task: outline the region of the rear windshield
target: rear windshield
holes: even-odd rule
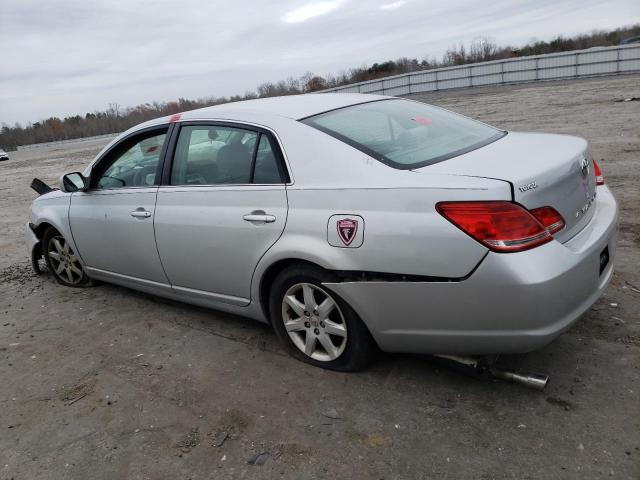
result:
[[[330,135],[360,150],[392,167],[400,169],[411,169],[433,164],[481,147],[502,137],[507,133],[484,124],[439,108],[416,102],[398,99],[389,99],[350,106],[306,118],[301,121]]]

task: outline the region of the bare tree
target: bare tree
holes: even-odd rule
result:
[[[468,59],[472,62],[477,62],[488,61],[496,59],[498,54],[498,46],[490,37],[481,37],[473,40],[470,46]]]

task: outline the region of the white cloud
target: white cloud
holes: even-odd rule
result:
[[[285,14],[282,19],[284,22],[291,23],[296,23],[303,22],[312,18],[326,14],[337,9],[340,5],[341,1],[324,1],[320,2],[315,2],[293,10]]]
[[[379,7],[379,9],[384,10],[394,10],[399,8],[406,4],[408,2],[405,0],[399,0],[391,3],[385,4],[384,4]]]

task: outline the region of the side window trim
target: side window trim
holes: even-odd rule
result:
[[[252,155],[252,158],[250,170],[250,184],[254,184],[255,175],[255,171],[257,156],[261,139],[263,135],[261,132],[257,132],[257,135]]]
[[[153,187],[159,186],[161,181],[161,176],[166,158],[169,141],[174,129],[174,124],[160,124],[144,128],[131,133],[113,145],[96,160],[91,168],[88,191],[120,190],[130,189],[151,188],[149,187],[132,186],[113,189],[97,188],[96,184],[99,179],[95,177],[97,173],[106,170],[112,161],[112,156],[120,150],[123,144],[130,141],[135,138],[156,131],[160,132],[166,130],[165,137],[161,150],[156,171]]]
[[[165,186],[170,185],[170,179],[172,166],[174,159],[177,142],[181,130],[182,124],[178,122],[171,124],[170,136],[168,135],[167,147],[165,152],[164,152],[162,169],[158,184],[160,186]]]
[[[288,171],[288,166],[285,160],[278,141],[274,137],[274,135],[266,135],[267,140],[269,143],[270,147],[276,158],[276,165],[281,179],[284,184],[291,184],[291,178]]]
[[[263,135],[267,138],[276,158],[276,162],[281,179],[281,183],[269,184],[270,185],[286,185],[291,183],[291,177],[288,170],[288,166],[284,158],[279,142],[274,139],[274,135],[270,130],[254,125],[248,124],[241,122],[235,122],[208,120],[186,120],[188,121],[177,122],[172,124],[173,129],[169,131],[170,135],[169,141],[166,144],[166,151],[163,152],[164,156],[162,175],[159,186],[171,186],[171,173],[172,167],[175,157],[178,138],[183,127],[192,126],[215,126],[242,129],[258,134],[255,145],[252,159],[250,184],[222,184],[219,186],[248,185],[252,185],[255,171],[255,163],[260,139]],[[200,185],[203,186],[218,186],[215,184],[210,185]]]

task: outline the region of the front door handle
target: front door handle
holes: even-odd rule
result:
[[[151,216],[151,212],[147,211],[143,209],[136,209],[138,210],[131,211],[130,214],[132,217],[141,218],[148,218]]]
[[[243,218],[246,221],[253,222],[272,223],[276,221],[276,216],[266,214],[263,212],[259,213],[253,213],[244,215]]]

